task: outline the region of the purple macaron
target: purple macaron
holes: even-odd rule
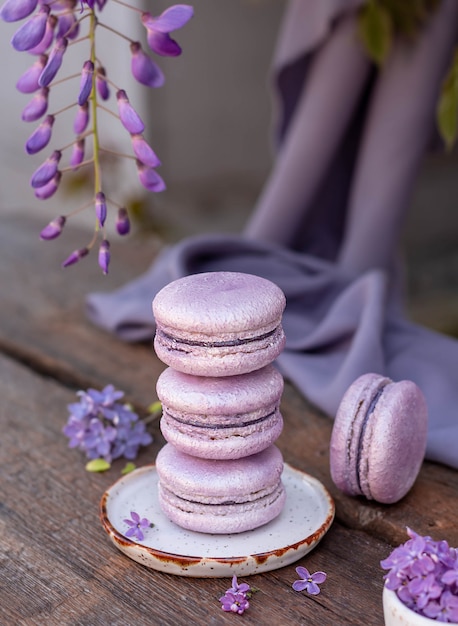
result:
[[[369,373],[359,377],[347,390],[338,409],[333,428],[330,446],[330,466],[332,479],[338,488],[348,495],[361,495],[382,503],[393,503],[399,501],[410,490],[420,470],[426,449],[428,414],[426,401],[422,392],[412,380],[396,382],[377,374]]]
[[[156,467],[159,479],[159,503],[165,515],[172,521],[183,528],[199,532],[214,534],[238,533],[253,529],[265,524],[277,517],[283,509],[286,498],[285,490],[281,480],[283,468],[283,458],[278,448],[273,445],[254,455],[235,460],[212,460],[197,458],[179,451],[170,444],[166,444],[158,453]]]
[[[234,459],[254,454],[268,447],[280,436],[283,426],[283,421],[279,408],[284,385],[282,376],[271,364],[261,369],[247,374],[216,378],[191,376],[168,367],[158,378],[156,390],[163,409],[160,426],[165,439],[183,452],[199,457],[213,459]]]
[[[174,281],[163,288],[153,300],[153,313],[156,324],[154,345],[158,358],[174,369],[197,376],[228,376],[250,372],[263,367],[274,360],[284,347],[285,339],[281,321],[286,302],[285,297],[280,288],[270,281],[253,275],[235,272],[210,272],[192,275]]]

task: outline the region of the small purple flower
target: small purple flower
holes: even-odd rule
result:
[[[84,159],[85,149],[85,138],[80,138],[74,143],[70,160],[70,165],[74,171],[80,166]]]
[[[52,129],[55,119],[53,115],[47,115],[43,122],[39,125],[26,142],[26,152],[29,154],[36,154],[47,146],[51,138],[52,133]]]
[[[32,66],[25,71],[18,80],[15,87],[22,93],[33,93],[40,88],[38,81],[40,75],[47,62],[47,55],[40,55],[40,57],[34,62]]]
[[[51,14],[47,17],[45,32],[43,37],[39,43],[34,47],[28,50],[28,54],[39,55],[45,53],[50,47],[54,39],[54,34],[55,28],[58,22],[56,16]]]
[[[223,611],[236,613],[240,615],[244,613],[249,607],[249,602],[246,596],[242,593],[238,592],[234,592],[231,590],[227,590],[225,594],[219,600],[221,603],[221,607]]]
[[[124,523],[128,525],[129,529],[125,532],[125,536],[129,538],[134,537],[139,541],[144,541],[144,534],[143,530],[151,527],[150,521],[146,518],[140,518],[140,515],[134,511],[130,511],[131,519],[124,519]]]
[[[68,42],[67,38],[57,39],[52,49],[47,63],[39,79],[39,84],[42,86],[48,86],[52,81],[61,67],[64,54],[67,48]]]
[[[160,175],[153,169],[146,166],[139,161],[136,162],[138,175],[141,183],[147,190],[155,192],[159,192],[163,191],[166,187],[164,181]]]
[[[239,584],[236,575],[234,575],[232,579],[232,585],[230,589],[227,591],[233,591],[231,592],[237,593],[250,594],[252,590],[251,589],[250,585],[246,584],[248,583],[243,583]]]
[[[154,17],[148,13],[142,13],[142,22],[147,30],[147,39],[149,47],[157,54],[163,56],[176,56],[180,55],[182,51],[178,43],[171,38],[169,33],[182,27],[190,20],[194,12],[193,7],[188,5],[175,5],[165,10],[160,16]]]
[[[40,187],[36,188],[34,192],[36,197],[41,200],[46,200],[53,196],[56,192],[59,187],[61,181],[62,175],[61,171],[57,171],[53,178],[49,182],[44,185]]]
[[[39,0],[7,0],[2,6],[0,10],[0,18],[6,22],[11,22],[18,21],[27,17],[36,9]]]
[[[28,122],[36,121],[42,117],[46,113],[48,106],[49,89],[45,87],[35,94],[31,100],[26,106],[23,110],[21,116],[22,120]]]
[[[105,275],[108,273],[108,268],[110,260],[110,244],[108,240],[103,240],[100,246],[98,256],[98,263],[102,270]]]
[[[427,617],[434,619],[440,622],[445,622],[458,623],[458,595],[454,594],[447,590],[442,595],[439,600],[430,602],[423,610],[423,614]]]
[[[76,263],[87,255],[89,252],[88,248],[85,247],[74,251],[62,262],[62,266],[63,268],[67,267]]]
[[[18,51],[24,51],[29,50],[38,45],[43,38],[45,34],[47,18],[49,14],[50,10],[48,6],[42,6],[38,13],[24,23],[15,33],[11,41],[12,46]]]
[[[119,208],[116,221],[116,229],[119,235],[123,236],[130,232],[130,224],[127,209],[123,207]]]
[[[162,86],[164,83],[164,76],[161,70],[143,50],[141,44],[138,42],[134,42],[130,44],[130,48],[132,56],[131,61],[131,70],[132,74],[137,81],[146,86],[154,88]]]
[[[107,216],[107,208],[105,194],[99,191],[96,195],[95,202],[95,212],[100,226],[103,227]]]
[[[130,103],[125,91],[121,89],[116,94],[119,115],[122,125],[132,134],[140,134],[144,131],[145,127],[143,122]]]
[[[101,99],[105,101],[109,99],[110,95],[110,92],[106,78],[106,71],[104,67],[98,67],[96,74],[96,88],[99,95]]]
[[[162,164],[159,159],[153,150],[145,140],[142,135],[138,134],[133,134],[131,137],[133,150],[135,155],[137,159],[145,165],[152,168],[158,167]]]
[[[74,120],[73,129],[75,134],[79,135],[83,133],[86,129],[88,125],[89,121],[89,106],[87,101],[83,106],[79,107],[76,115]]]
[[[80,88],[77,101],[79,106],[83,106],[87,101],[90,95],[92,90],[94,69],[94,65],[91,60],[87,60],[83,65],[80,82]]]
[[[56,150],[46,160],[35,172],[32,177],[31,181],[31,185],[33,188],[37,188],[47,184],[55,175],[57,172],[58,165],[61,158],[62,154],[61,152]]]
[[[58,216],[53,220],[44,228],[42,230],[40,234],[40,238],[44,240],[49,240],[54,239],[60,235],[65,225],[66,221],[65,216]]]
[[[294,590],[300,592],[305,590],[308,593],[312,595],[318,595],[320,592],[319,584],[321,584],[325,581],[327,577],[326,573],[320,571],[310,574],[307,568],[300,566],[296,568],[296,573],[300,576],[300,580],[295,581],[292,586]]]

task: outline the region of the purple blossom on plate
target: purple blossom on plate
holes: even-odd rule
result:
[[[54,239],[60,235],[65,225],[66,221],[65,216],[58,216],[47,225],[40,233],[40,238],[44,240],[49,240]]]
[[[154,88],[162,86],[165,80],[162,71],[144,51],[140,43],[138,42],[134,42],[130,44],[131,56],[131,70],[132,74],[137,81],[146,86]]]
[[[397,594],[402,603],[419,614],[442,622],[458,622],[458,561],[456,548],[451,548],[446,541],[434,541],[430,536],[422,536],[407,528],[409,539],[403,544],[395,548],[387,558],[381,561],[381,568],[388,570],[384,577],[386,587]]]
[[[123,534],[129,538],[135,538],[139,541],[143,541],[145,537],[143,531],[151,527],[151,522],[145,517],[141,518],[139,514],[134,511],[130,511],[131,519],[124,519],[124,523],[129,526],[128,530]]]
[[[147,41],[150,49],[160,56],[177,56],[181,54],[182,50],[178,43],[170,37],[169,33],[182,27],[190,20],[194,12],[192,6],[186,5],[175,5],[165,10],[161,15],[154,17],[149,13],[142,13],[142,22],[147,31]]]
[[[116,390],[113,385],[108,385],[101,391],[93,389],[78,392],[79,402],[70,404],[68,408],[70,414],[66,425],[63,431],[69,439],[69,446],[77,448],[86,454],[87,458],[92,459],[100,457],[111,463],[112,460],[122,457],[132,460],[136,457],[141,446],[148,446],[152,441],[152,437],[146,430],[145,424],[141,421],[136,413],[132,411],[128,405],[118,402],[124,396],[123,392]]]
[[[321,592],[319,585],[326,581],[327,576],[325,572],[319,571],[312,574],[304,567],[300,566],[296,568],[296,573],[299,575],[300,579],[294,582],[292,586],[294,590],[299,592],[304,591],[312,595],[317,595]]]

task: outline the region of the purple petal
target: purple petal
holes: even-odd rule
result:
[[[137,159],[149,167],[153,168],[162,164],[159,159],[153,150],[140,134],[134,134],[131,138],[134,153]]]
[[[28,50],[29,54],[37,55],[45,53],[50,47],[54,39],[54,31],[58,21],[55,15],[49,15],[46,24],[45,33],[41,41],[34,47]]]
[[[26,51],[38,45],[43,38],[45,34],[47,18],[49,13],[49,7],[45,6],[40,9],[39,12],[23,24],[15,33],[11,41],[13,47],[18,51]]]
[[[163,191],[166,187],[164,182],[161,176],[153,169],[146,166],[142,162],[137,161],[137,168],[140,182],[146,189],[150,191],[157,192]]]
[[[132,106],[131,106],[125,91],[123,90],[119,90],[116,95],[117,99],[118,110],[121,122],[128,131],[133,134],[140,134],[144,131],[145,127],[143,122]]]
[[[85,139],[81,138],[76,141],[73,146],[72,153],[70,160],[70,165],[75,171],[79,167],[82,162],[84,158],[85,148]]]
[[[83,65],[80,82],[80,89],[78,97],[78,105],[83,106],[87,101],[92,90],[94,67],[93,61],[87,60]]]
[[[124,536],[129,537],[136,535],[137,530],[136,526],[131,526],[124,534]],[[127,520],[123,520],[127,523],[129,523],[129,521]]]
[[[53,115],[48,115],[32,134],[26,142],[26,150],[28,154],[35,154],[45,148],[48,144],[51,138],[52,132],[52,128],[55,119]]]
[[[128,215],[126,208],[119,208],[116,223],[116,229],[119,235],[123,236],[129,233],[130,229],[130,223]]]
[[[106,78],[106,72],[104,67],[98,67],[96,75],[96,87],[101,99],[105,101],[109,99],[110,95],[110,92]]]
[[[76,115],[74,121],[73,127],[74,133],[78,135],[83,133],[86,129],[89,122],[89,107],[87,102],[81,107],[79,107]]]
[[[39,0],[6,0],[0,10],[0,18],[6,22],[12,22],[27,18],[36,8]]]
[[[76,18],[73,12],[68,12],[61,14],[58,18],[58,26],[56,36],[57,38],[64,37],[71,39],[75,39],[79,32],[79,23]]]
[[[320,589],[318,585],[316,583],[312,582],[308,582],[306,591],[311,595],[317,595],[320,593]]]
[[[48,102],[49,88],[42,88],[32,99],[26,106],[23,110],[21,117],[23,121],[29,122],[36,121],[40,118],[46,113],[48,106]]]
[[[132,54],[131,63],[131,70],[135,79],[142,84],[149,87],[161,87],[164,83],[164,76],[161,70],[143,50],[139,42],[134,42],[129,46]]]
[[[24,72],[18,80],[15,87],[22,93],[33,93],[40,88],[38,81],[40,75],[47,62],[47,55],[41,55],[33,64],[33,65]]]
[[[134,511],[131,511],[131,515],[132,521],[133,519],[135,523],[138,524],[140,520],[140,517],[138,513]]]
[[[148,27],[162,33],[168,33],[182,27],[190,20],[194,13],[193,6],[181,4],[183,5],[175,5],[168,8],[161,14],[157,17],[153,17],[149,14],[143,14],[142,20],[146,27]]]
[[[57,40],[52,50],[47,63],[40,77],[39,82],[40,86],[45,86],[49,85],[56,75],[61,66],[64,54],[68,44],[68,40],[64,38]]]
[[[44,240],[50,240],[58,237],[61,233],[66,222],[65,216],[58,216],[53,220],[42,230],[40,234],[40,238]]]
[[[100,246],[99,250],[98,259],[98,263],[102,270],[104,274],[108,274],[108,268],[110,260],[110,249],[109,251],[110,245],[107,240],[103,240]]]
[[[312,574],[311,578],[314,583],[321,584],[326,581],[327,576],[325,572],[319,571]]]
[[[162,33],[157,31],[149,30],[147,32],[147,41],[149,46],[152,51],[161,56],[166,56],[173,57],[181,55],[182,50],[178,43],[170,37],[167,33]]]
[[[36,170],[32,177],[31,181],[31,185],[33,188],[37,188],[47,184],[55,175],[57,172],[58,164],[62,155],[60,151],[54,151],[52,155]]]
[[[302,579],[307,580],[310,578],[310,574],[307,568],[306,568],[302,566],[298,566],[297,568],[296,566],[296,572]]]
[[[59,186],[61,179],[62,175],[60,171],[57,171],[55,175],[49,182],[44,185],[40,187],[35,189],[35,195],[38,199],[45,200],[49,199],[57,190]]]
[[[300,592],[306,589],[308,585],[307,581],[303,580],[297,580],[292,584],[292,588],[296,591]]]
[[[95,202],[95,210],[97,218],[101,227],[103,227],[106,219],[107,213],[107,208],[105,194],[102,192],[97,192]]]
[[[62,267],[64,268],[74,264],[84,257],[90,252],[87,248],[83,248],[78,250],[73,251],[69,257],[62,263]]]

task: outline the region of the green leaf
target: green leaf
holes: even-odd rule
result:
[[[136,465],[132,462],[127,462],[123,469],[121,470],[121,474],[124,475],[125,475],[131,472],[136,469]]]
[[[368,55],[374,62],[381,66],[387,57],[392,44],[393,32],[393,26],[390,14],[385,7],[375,0],[370,0],[360,11],[358,17],[358,29],[360,37]]]
[[[107,470],[110,469],[111,465],[109,462],[102,458],[97,458],[99,459],[94,459],[88,462],[85,467],[87,471],[92,472],[102,472]]]
[[[447,149],[451,150],[456,142],[458,131],[458,49],[456,49],[453,61],[444,81],[438,103],[436,114],[439,132],[446,145]]]

